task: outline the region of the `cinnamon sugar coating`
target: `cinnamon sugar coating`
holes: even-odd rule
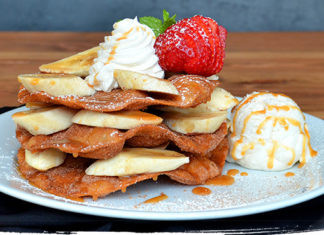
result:
[[[39,102],[56,104],[65,106],[76,109],[84,109],[102,112],[108,112],[124,110],[135,110],[144,109],[149,106],[154,105],[164,105],[185,108],[194,107],[202,103],[205,103],[210,100],[211,94],[215,87],[219,85],[219,81],[212,81],[208,80],[204,77],[196,75],[174,75],[168,79],[177,89],[180,95],[171,95],[152,93],[148,93],[143,91],[133,90],[127,90],[115,89],[110,92],[104,92],[100,91],[91,96],[77,97],[79,96],[63,96],[55,97],[43,92],[39,92],[31,93],[23,87],[20,88],[18,95],[18,101],[23,104],[33,102]]]
[[[91,176],[85,174],[85,169],[95,160],[84,158],[75,158],[68,156],[63,164],[44,172],[34,169],[25,162],[25,151],[21,148],[18,153],[18,167],[23,177],[27,179],[31,184],[47,192],[70,199],[79,200],[90,195],[95,200],[99,197],[103,197],[113,192],[120,190],[125,190],[129,186],[148,179],[155,178],[159,175],[164,174],[170,177],[174,180],[184,184],[203,184],[209,179],[220,175],[223,166],[218,162],[224,162],[227,154],[228,146],[225,152],[223,143],[227,143],[225,138],[219,146],[223,146],[221,151],[218,147],[207,156],[196,156],[191,154],[189,163],[175,170],[167,172],[145,174],[135,175],[127,177],[105,176]]]
[[[209,134],[202,134],[186,135],[172,131],[166,125],[144,125],[125,131],[121,131],[117,129],[111,128],[93,127],[74,124],[68,129],[51,135],[40,135],[34,136],[19,126],[16,131],[16,136],[22,147],[33,152],[41,151],[50,148],[55,148],[67,153],[71,153],[75,156],[81,156],[86,158],[103,159],[108,159],[119,153],[123,148],[125,144],[132,147],[156,147],[171,140],[181,151],[204,155],[214,150],[217,146],[227,134],[227,126],[224,122],[219,129],[213,133]]]

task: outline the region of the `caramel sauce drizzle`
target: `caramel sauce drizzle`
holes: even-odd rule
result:
[[[303,143],[302,156],[300,161],[299,168],[305,165],[306,161],[306,146],[309,148],[311,156],[313,157],[317,155],[317,151],[313,150],[310,144],[310,138],[308,130],[306,124],[304,126],[304,132],[300,122],[295,119],[286,117],[276,117],[268,116],[260,123],[256,131],[257,134],[260,135],[263,128],[269,121],[273,121],[272,125],[275,127],[278,123],[286,129],[284,130],[289,130],[289,123],[293,125],[298,127],[300,132],[303,136]],[[288,164],[288,165],[292,165],[296,157],[296,154],[294,149],[284,145],[280,144],[276,141],[273,141],[272,148],[268,150],[268,157],[267,167],[272,170],[273,166],[276,150],[280,147],[284,148],[292,153],[292,157]],[[248,122],[252,116],[257,115],[265,114],[267,110],[263,109],[265,110],[254,111],[249,114],[245,119],[243,125],[242,133],[240,138],[235,142],[232,150],[231,155],[234,160],[238,160],[235,155],[236,149],[239,145],[243,143],[243,134],[245,133],[246,127]],[[236,108],[236,112],[233,118],[233,123],[236,123],[237,115],[238,111],[245,105],[249,102],[256,97],[261,95],[270,94],[266,92],[261,92],[256,94],[252,95],[248,98],[240,105]],[[267,105],[268,110],[274,110],[272,109],[287,111],[291,109],[295,109],[301,111],[299,107],[288,105],[276,106],[278,105]],[[242,147],[241,155],[244,156],[248,150],[253,149],[255,144],[256,143],[252,142],[247,144]],[[261,138],[257,139],[260,144],[265,145],[265,141]],[[231,136],[236,136],[236,128],[233,124],[233,132]],[[280,96],[289,97],[285,95],[281,94],[271,94],[276,97]],[[303,115],[304,121],[306,117]]]
[[[78,157],[78,153],[76,152],[77,153],[72,153],[72,155],[74,158]]]
[[[37,85],[39,83],[40,79],[36,78],[32,79],[33,80],[29,83],[32,85]]]
[[[243,176],[248,176],[248,173],[246,172],[241,172],[240,175]]]
[[[197,194],[195,195],[205,196],[211,194],[212,191],[208,188],[204,187],[197,187],[193,189],[192,188],[192,193]]]
[[[118,47],[118,43],[112,47],[111,52],[110,52],[107,60],[105,64],[106,65],[108,64],[113,60],[116,53],[117,47]],[[117,42],[122,40],[127,39],[127,37],[133,30],[133,28],[132,28],[126,32],[120,37],[116,39]],[[100,83],[97,78],[97,77],[99,73],[97,72],[94,77],[93,83],[95,84],[93,85],[92,85],[88,83],[88,86],[92,88],[95,86],[100,84]]]
[[[233,118],[233,123],[235,123],[237,118],[238,111],[245,105],[250,101],[256,97],[260,95],[268,94],[265,92],[259,92],[261,93],[254,94],[252,95],[248,98],[241,104],[236,108],[232,110],[235,111],[236,111]],[[234,124],[233,127],[233,131],[232,136],[235,136],[236,134],[236,128]]]
[[[166,194],[162,193],[158,196],[156,197],[154,197],[143,202],[144,203],[146,204],[151,203],[157,203],[161,201],[166,200],[168,197]]]
[[[117,44],[113,46],[110,53],[108,58],[105,64],[106,65],[110,63],[114,58],[114,56],[116,53],[117,48],[118,44]],[[117,39],[118,40],[121,38]]]
[[[317,151],[314,150],[311,146],[310,141],[310,137],[307,125],[305,123],[304,125],[304,130],[307,137],[308,143],[307,142],[308,146],[308,147],[310,151],[311,157],[315,157],[317,155]]]
[[[296,174],[292,172],[289,172],[285,173],[286,178],[287,177],[291,177],[295,175]]]
[[[131,29],[124,33],[120,38],[116,39],[116,41],[121,41],[122,40],[127,39],[127,37],[131,32],[133,29],[132,27]]]
[[[273,141],[273,146],[271,150],[268,150],[268,154],[269,158],[268,157],[267,167],[270,169],[274,168],[273,167],[273,165],[275,157],[275,153],[279,146],[278,142],[273,140],[272,143]]]
[[[230,176],[234,176],[238,174],[239,172],[239,170],[235,169],[231,169],[227,171],[227,175]]]
[[[266,112],[265,108],[264,110],[254,111],[249,114],[244,121],[242,132],[240,139],[235,142],[233,148],[231,155],[234,160],[238,160],[237,159],[234,153],[235,152],[238,145],[243,143],[243,133],[245,132],[247,125],[248,122],[250,118],[254,115],[265,114]],[[235,125],[233,125],[233,131],[232,136],[234,136],[236,134]],[[237,113],[238,112],[236,112],[233,119],[233,123],[235,123],[236,120],[235,120]],[[241,106],[239,106],[237,111],[238,111]],[[243,105],[245,102],[242,104]]]
[[[227,186],[232,185],[235,181],[234,177],[227,175],[220,175],[222,176],[218,176],[214,178],[207,180],[206,185],[223,186]]]
[[[243,155],[244,156],[246,152],[247,151],[251,149],[254,149],[255,145],[255,144],[256,143],[253,142],[249,143],[243,146],[241,153],[241,155]]]

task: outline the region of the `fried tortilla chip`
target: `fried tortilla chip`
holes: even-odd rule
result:
[[[209,179],[217,176],[221,174],[223,167],[225,163],[226,157],[228,153],[229,147],[228,141],[225,136],[223,139],[215,149],[204,156],[196,155],[190,159],[189,163],[182,166],[175,170],[168,172],[167,175],[172,179],[180,183],[190,185],[194,185],[201,184],[205,182]]]
[[[34,136],[19,126],[16,131],[16,136],[22,147],[32,152],[36,152],[51,148],[55,148],[67,153],[72,153],[75,157],[80,156],[87,158],[102,159],[108,159],[118,154],[123,148],[126,141],[129,146],[136,147],[156,147],[171,140],[181,151],[198,154],[205,155],[214,150],[217,146],[227,134],[227,126],[225,121],[218,130],[211,134],[204,134],[186,135],[172,131],[166,125],[145,125],[133,128],[125,132],[112,128],[93,127],[75,124],[68,129],[51,135],[38,135]]]
[[[88,75],[89,75],[89,70],[92,65],[95,58],[97,58],[97,53],[100,48],[99,46],[92,48],[63,59],[56,61],[52,63],[46,64],[41,65],[39,68],[40,71],[46,73],[54,73],[67,74],[71,74],[84,77]]]
[[[190,162],[175,170],[167,172],[145,174],[135,175],[127,177],[101,176],[94,176],[86,175],[85,172],[86,169],[94,160],[83,158],[75,158],[68,156],[63,164],[59,166],[43,172],[35,169],[28,165],[25,161],[25,151],[21,148],[18,153],[18,168],[23,177],[29,181],[32,185],[52,194],[75,200],[79,200],[90,195],[95,200],[99,197],[103,197],[113,192],[120,190],[125,191],[127,187],[137,183],[151,178],[156,179],[160,174],[164,174],[170,177],[174,180],[184,184],[196,185],[205,183],[209,179],[213,178],[221,174],[222,166],[220,166],[212,159],[218,158],[216,162],[224,162],[228,151],[218,151],[216,148],[211,154],[216,157],[204,157],[190,156]],[[225,137],[222,142],[227,142]]]
[[[77,96],[59,96],[55,97],[43,92],[39,92],[31,93],[22,86],[18,94],[18,101],[21,103],[40,102],[64,105],[76,109],[84,109],[102,112],[108,112],[124,110],[137,110],[145,108],[152,105],[164,105],[185,108],[195,107],[200,104],[208,102],[215,87],[219,85],[219,81],[209,81],[204,77],[196,75],[174,75],[169,79],[177,89],[180,95],[165,95],[149,93],[143,91],[114,89],[110,92],[96,92],[94,95],[81,97]]]

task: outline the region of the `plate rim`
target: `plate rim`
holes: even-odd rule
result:
[[[53,199],[44,197],[13,188],[7,188],[0,184],[0,192],[5,194],[27,202],[55,209],[82,214],[92,215],[106,217],[137,220],[168,221],[193,220],[219,219],[235,217],[258,214],[261,213],[289,207],[318,197],[324,194],[324,186],[293,197],[289,199],[281,200],[264,204],[252,205],[240,207],[206,211],[186,212],[170,212],[138,211],[119,209],[97,207],[60,201]]]
[[[287,199],[270,202],[263,204],[256,204],[239,207],[215,210],[211,210],[187,212],[172,212],[150,211],[141,211],[121,209],[107,208],[71,203],[57,200],[54,198],[48,198],[18,189],[8,187],[0,183],[0,192],[13,197],[24,201],[42,206],[60,210],[82,214],[92,215],[105,217],[125,219],[140,220],[165,221],[195,220],[218,219],[251,215],[280,209],[288,207],[311,200],[324,194],[324,185],[312,190],[308,191],[305,193],[299,194]],[[25,109],[24,105],[23,107],[19,107],[3,113],[0,116],[10,115],[11,113]],[[306,115],[324,122],[318,117],[305,113]]]

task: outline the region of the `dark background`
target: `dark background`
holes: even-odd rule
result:
[[[188,17],[198,14],[211,17],[231,31],[324,31],[324,0],[0,0],[0,31],[111,31],[114,22],[127,17],[132,18],[136,16],[148,16],[162,17],[162,9],[166,9],[172,14],[177,14],[177,19]]]

